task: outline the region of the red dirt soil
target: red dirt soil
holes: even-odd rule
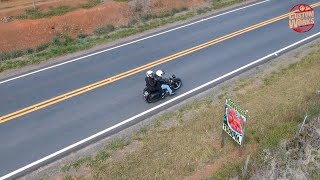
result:
[[[116,2],[110,0],[90,9],[79,9],[68,13],[62,16],[57,16],[48,18],[31,20],[20,20],[14,19],[13,21],[6,23],[0,21],[0,53],[7,52],[14,50],[22,50],[28,48],[33,48],[40,44],[50,42],[58,33],[67,32],[72,35],[76,35],[80,32],[91,34],[96,29],[108,24],[112,24],[116,26],[121,25],[126,25],[129,21],[133,14],[129,9],[128,3],[124,2]],[[170,10],[173,8],[178,8],[185,7],[192,8],[201,4],[206,0],[151,0],[151,11],[154,12],[159,13]],[[31,0],[29,4],[21,0],[10,0],[0,3],[0,19],[10,16],[14,16],[18,14],[23,13],[26,8],[32,7]],[[50,7],[54,7],[63,5],[74,6],[87,1],[85,0],[47,0],[47,1],[38,2],[36,6],[42,10],[46,10]]]

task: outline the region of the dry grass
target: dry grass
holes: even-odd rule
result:
[[[230,178],[241,173],[241,165],[245,156],[239,157],[237,153],[233,153],[237,150],[237,145],[228,138],[224,150],[220,149],[220,138],[223,115],[223,99],[213,102],[212,97],[186,105],[176,112],[167,114],[161,118],[151,127],[142,129],[139,133],[135,134],[132,138],[141,142],[140,147],[119,160],[102,156],[104,160],[96,160],[100,157],[87,159],[90,170],[90,176],[81,176],[86,179],[181,179],[191,176],[200,170],[207,167],[211,172],[204,172],[206,176],[214,174],[213,179]],[[262,149],[272,149],[278,146],[281,139],[291,137],[296,131],[303,114],[307,111],[311,114],[320,113],[320,98],[315,95],[316,90],[320,88],[320,47],[314,46],[315,50],[300,61],[266,77],[239,81],[233,88],[224,88],[223,97],[232,94],[230,89],[241,92],[231,96],[231,98],[249,111],[249,119],[246,131],[247,153],[261,152]],[[235,164],[231,166],[226,162],[231,158]],[[209,168],[216,163],[220,165]]]
[[[235,97],[240,104],[250,110],[249,113],[250,114],[249,123],[246,130],[246,142],[258,146],[259,150],[258,154],[255,154],[257,159],[253,166],[264,166],[263,161],[261,161],[261,156],[263,156],[262,150],[273,149],[278,147],[281,140],[292,137],[296,132],[298,128],[298,124],[302,121],[305,112],[312,116],[316,115],[320,113],[320,98],[316,96],[316,90],[320,88],[320,73],[319,69],[320,65],[320,49],[319,47],[303,58],[300,62],[292,64],[285,68],[273,73],[262,79],[264,83],[262,84],[259,79],[254,80],[261,86],[251,88],[256,86],[255,83],[244,87],[245,94],[241,94]],[[219,179],[230,178],[239,174],[241,167],[238,163],[225,168],[213,176],[212,179]],[[242,87],[242,82],[238,84]]]

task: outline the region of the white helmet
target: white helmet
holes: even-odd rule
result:
[[[161,70],[157,70],[156,73],[157,76],[162,77],[162,75],[166,74]]]
[[[152,77],[153,73],[154,74],[152,70],[150,70],[146,72],[146,76],[148,77]]]

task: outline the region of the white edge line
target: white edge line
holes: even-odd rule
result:
[[[107,49],[97,52],[84,56],[74,59],[61,63],[51,66],[38,70],[22,75],[12,78],[2,81],[0,83],[1,84],[11,81],[34,74],[50,69],[67,64],[73,62],[77,61],[99,54],[109,51],[125,46],[142,41],[148,39],[167,33],[173,31],[189,26],[205,21],[215,18],[234,12],[247,8],[260,4],[270,1],[271,0],[267,0],[263,1],[246,6],[239,8],[226,12],[210,17],[203,19],[181,26],[162,32],[133,41],[123,44]]]
[[[114,129],[119,127],[132,121],[144,115],[164,106],[172,102],[190,94],[196,91],[212,84],[227,77],[235,74],[242,70],[267,59],[286,50],[306,41],[320,35],[320,32],[319,32],[315,34],[281,49],[253,62],[239,68],[235,70],[217,78],[211,81],[200,86],[185,93],[170,100],[141,113],[132,117],[104,130],[93,135],[78,142],[58,151],[43,158],[25,166],[4,176],[0,178],[0,180],[3,180],[30,168],[47,160],[63,153],[69,150],[87,142]]]

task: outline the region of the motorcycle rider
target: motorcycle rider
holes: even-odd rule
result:
[[[165,81],[162,77],[165,73],[161,70],[157,70],[156,72],[156,76],[155,80],[156,79],[158,83],[158,87],[159,85],[162,89],[166,89],[170,94],[170,95],[174,95],[174,93],[172,89],[170,87]]]
[[[146,76],[145,80],[147,89],[147,91],[152,92],[159,90],[161,89],[159,88],[158,88],[157,84],[158,84],[156,79],[155,78],[154,72],[151,70],[150,70],[146,72]]]

